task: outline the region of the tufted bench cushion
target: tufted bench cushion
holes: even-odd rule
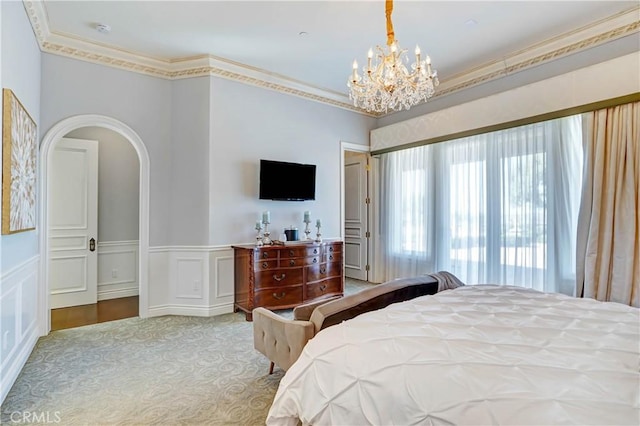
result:
[[[435,294],[438,290],[438,281],[429,275],[396,279],[364,290],[318,306],[311,315],[310,320],[314,325],[316,333],[325,328],[355,317],[363,313],[381,309],[391,304],[412,299],[421,296]]]

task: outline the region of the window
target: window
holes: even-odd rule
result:
[[[388,279],[443,270],[451,271],[467,284],[486,283],[510,284],[550,291],[572,292],[573,269],[565,267],[575,258],[575,231],[567,233],[566,229],[575,229],[579,201],[574,196],[579,193],[581,177],[581,134],[580,115],[386,154],[381,157],[381,187],[387,189],[381,195],[382,238],[384,247],[383,260]]]

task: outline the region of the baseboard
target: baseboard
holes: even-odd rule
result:
[[[15,356],[12,363],[7,367],[2,366],[2,376],[0,379],[0,407],[11,389],[22,369],[26,363],[38,340],[39,336],[37,324],[34,322],[29,329],[27,333],[27,337],[24,339],[24,343],[19,351]]]
[[[138,287],[132,287],[130,288],[119,289],[107,290],[102,290],[98,289],[97,301],[100,301],[113,299],[120,298],[137,296],[139,295],[139,291]]]
[[[148,312],[148,316],[151,317],[169,315],[196,316],[201,317],[208,317],[225,314],[233,312],[233,303],[224,304],[211,306],[203,306],[181,305],[176,304],[170,305],[162,305],[149,307]]]

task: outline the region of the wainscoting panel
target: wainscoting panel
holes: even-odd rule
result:
[[[8,271],[0,277],[0,368],[0,403],[3,401],[28,358],[38,338],[37,316],[38,302],[38,294],[37,290],[39,265],[39,256],[35,256],[27,261]]]
[[[139,293],[139,287],[138,258],[139,246],[138,241],[117,241],[113,242],[98,242],[98,300],[105,300],[124,297],[137,296]]]
[[[195,257],[185,257],[180,255],[175,257],[175,266],[177,275],[176,280],[175,297],[179,299],[203,299],[203,285],[205,273],[204,267],[206,259]]]
[[[149,316],[171,315],[212,316],[233,312],[233,250],[228,246],[164,246],[150,248],[149,314]]]

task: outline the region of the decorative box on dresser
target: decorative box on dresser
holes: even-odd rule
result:
[[[254,245],[233,245],[235,266],[234,277],[235,294],[234,311],[244,311],[248,321],[252,321],[252,310],[257,307],[263,307],[274,310],[291,308],[308,301],[336,295],[342,295],[344,290],[343,259],[343,242],[329,240],[318,243],[314,242],[289,242],[284,245],[274,245],[258,247]]]

